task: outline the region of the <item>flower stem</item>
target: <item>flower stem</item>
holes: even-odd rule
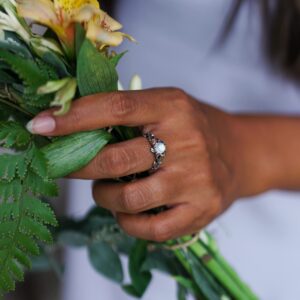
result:
[[[227,264],[224,259],[216,259],[213,253],[210,253],[202,243],[203,242],[199,241],[188,247],[204,264],[207,268],[216,278],[230,293],[235,299],[242,300],[257,300],[257,298],[252,292],[249,288],[245,288],[245,284],[241,281],[237,275],[233,276],[233,269],[230,268],[230,272]],[[188,241],[191,238],[187,236],[180,239],[184,242]]]

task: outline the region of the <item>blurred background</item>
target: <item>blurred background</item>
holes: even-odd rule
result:
[[[134,36],[139,44],[124,43],[123,49],[130,49],[120,64],[119,70],[122,83],[125,87],[136,72],[141,75],[145,88],[161,86],[175,86],[183,89],[197,98],[230,112],[250,112],[290,114],[299,114],[300,110],[299,88],[294,83],[287,80],[267,64],[262,49],[263,40],[262,25],[257,1],[245,1],[230,36],[222,46],[216,43],[231,5],[233,1],[213,0],[146,0],[116,0],[115,16],[124,26],[124,31]],[[258,197],[240,200],[208,228],[217,240],[222,252],[243,278],[263,300],[299,300],[300,289],[298,271],[300,268],[300,220],[299,216],[300,204],[298,193],[272,191]],[[65,271],[61,278],[50,272],[29,273],[25,285],[19,285],[16,293],[8,296],[6,300],[92,300],[96,299],[111,300],[128,300],[132,298],[123,294],[122,290],[95,272],[89,264],[85,250],[67,249],[62,257],[65,264]],[[59,201],[55,201],[60,210],[73,217],[81,217],[93,204],[90,189],[91,182],[77,181],[62,182],[63,195]],[[161,299],[175,299],[175,285],[172,279],[157,273],[143,300]]]

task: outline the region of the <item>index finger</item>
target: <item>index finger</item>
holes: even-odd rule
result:
[[[53,109],[41,113],[28,123],[27,127],[29,131],[36,134],[52,136],[58,136],[70,134],[76,132],[92,130],[112,126],[124,125],[125,126],[138,126],[156,123],[160,118],[163,106],[164,90],[160,89],[148,89],[150,90],[104,93],[87,96],[77,100],[73,103],[69,112],[62,116],[53,116]]]

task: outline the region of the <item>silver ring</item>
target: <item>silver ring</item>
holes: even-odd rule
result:
[[[165,143],[161,140],[156,138],[154,134],[150,132],[148,132],[143,135],[148,141],[151,147],[150,151],[154,154],[154,157],[155,159],[153,163],[152,168],[151,170],[154,171],[158,170],[162,164],[164,159],[166,155],[167,147]]]

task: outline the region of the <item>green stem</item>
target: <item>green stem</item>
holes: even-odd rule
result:
[[[243,282],[235,271],[229,264],[225,259],[220,253],[214,253],[214,255],[219,264],[221,265],[223,269],[227,271],[227,272],[231,277],[240,287],[245,293],[249,295],[250,299],[257,299],[257,298],[253,293],[249,287]]]
[[[235,277],[234,280],[228,272],[228,267],[224,268],[224,265],[221,265],[218,260],[213,257],[202,244],[200,241],[188,247],[205,265],[210,272],[212,272],[216,278],[232,295],[234,299],[243,300],[257,300],[257,297],[253,295],[253,294],[249,289],[247,290],[241,287],[242,284],[239,278],[237,281]],[[182,238],[183,243],[184,242],[188,241],[191,237],[186,237]]]

